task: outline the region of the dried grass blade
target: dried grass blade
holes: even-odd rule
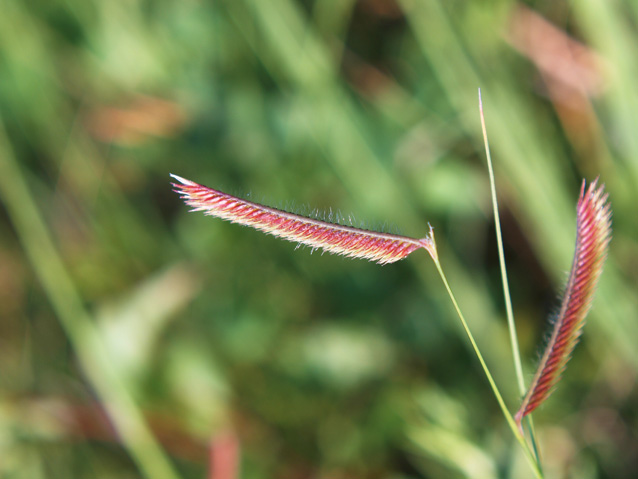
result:
[[[415,239],[399,235],[375,232],[313,219],[268,207],[223,193],[175,175],[170,175],[180,183],[173,183],[175,190],[193,210],[256,229],[290,241],[349,257],[366,259],[381,264],[393,263],[404,258],[417,249],[424,248],[434,257],[436,251],[431,236],[421,239]]]

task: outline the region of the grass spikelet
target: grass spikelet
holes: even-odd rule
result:
[[[345,226],[294,214],[241,199],[196,183],[175,175],[170,175],[179,183],[173,183],[175,190],[193,210],[256,229],[290,241],[349,257],[366,259],[381,264],[392,263],[402,259],[419,248],[425,248],[434,259],[437,251],[431,235],[422,239],[415,239],[399,235],[375,232],[349,226]]]
[[[608,194],[604,193],[604,185],[599,186],[596,179],[586,190],[583,182],[577,208],[577,233],[574,259],[558,315],[554,323],[550,338],[531,384],[515,417],[519,429],[523,417],[529,414],[549,397],[561,376],[581,334],[585,319],[591,305],[596,285],[602,271],[611,237],[611,210],[608,201]]]

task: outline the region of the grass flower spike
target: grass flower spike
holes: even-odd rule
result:
[[[611,211],[607,195],[604,191],[604,186],[599,186],[596,179],[586,191],[584,180],[577,208],[577,231],[575,253],[573,262],[559,312],[554,322],[551,335],[534,377],[515,419],[519,427],[524,416],[528,415],[548,398],[559,380],[562,373],[580,336],[586,317],[591,305],[596,285],[601,274],[611,236]]]
[[[425,248],[432,258],[475,353],[498,402],[515,436],[523,448],[536,477],[543,478],[538,455],[532,452],[524,437],[521,425],[523,419],[547,399],[556,385],[579,338],[587,314],[590,308],[595,288],[601,273],[611,235],[611,212],[607,195],[596,179],[588,188],[583,183],[577,209],[577,230],[575,255],[559,313],[555,319],[548,343],[533,380],[515,417],[510,413],[461,311],[439,261],[432,227],[425,238],[416,239],[399,235],[375,232],[297,215],[232,196],[171,174],[176,181],[173,185],[174,189],[193,210],[256,229],[299,244],[350,257],[367,259],[384,265],[401,260],[417,249]]]
[[[436,251],[431,231],[427,238],[415,239],[399,235],[380,233],[318,220],[286,212],[241,199],[196,183],[175,175],[170,175],[180,183],[173,183],[175,190],[193,210],[256,229],[290,241],[309,246],[314,249],[319,248],[329,252],[355,258],[362,258],[382,264],[392,263],[404,258],[417,249],[424,248],[435,258]]]

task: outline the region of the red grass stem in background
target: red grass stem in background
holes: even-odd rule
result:
[[[209,466],[208,479],[238,479],[239,475],[240,445],[238,438],[232,431],[222,431],[213,437],[210,443],[209,450]]]
[[[431,232],[427,238],[415,239],[398,235],[374,232],[353,227],[340,225],[309,218],[268,207],[232,196],[174,175],[170,175],[180,183],[173,183],[175,190],[194,211],[202,211],[206,214],[243,225],[252,227],[263,232],[294,242],[345,256],[370,260],[382,264],[392,263],[402,259],[419,248],[424,248],[436,259],[436,251]]]
[[[573,350],[579,339],[586,316],[590,308],[596,285],[602,271],[611,237],[611,210],[608,201],[608,194],[604,193],[604,185],[599,187],[597,179],[585,191],[585,180],[583,182],[577,208],[577,230],[575,254],[559,313],[554,322],[553,329],[547,345],[529,389],[515,418],[520,429],[522,418],[529,414],[547,399],[560,379]]]

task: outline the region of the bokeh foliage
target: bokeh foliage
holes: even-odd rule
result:
[[[512,411],[519,403],[506,331],[477,104],[477,87],[482,88],[502,210],[505,245],[517,324],[529,374],[573,253],[576,202],[581,179],[600,175],[610,194],[615,219],[611,253],[583,339],[556,394],[535,416],[547,474],[552,477],[633,477],[637,468],[636,420],[638,223],[636,213],[638,182],[637,4],[587,0],[572,3],[489,1],[382,0],[32,1],[2,0],[0,19],[0,226],[0,476],[20,478],[77,477],[203,477],[209,473],[210,442],[227,433],[239,439],[242,478],[527,477],[532,475],[513,442],[426,253],[386,267],[317,253],[188,211],[169,187],[169,171],[221,190],[296,211],[335,210],[359,223],[421,238],[434,225],[444,268]]]

